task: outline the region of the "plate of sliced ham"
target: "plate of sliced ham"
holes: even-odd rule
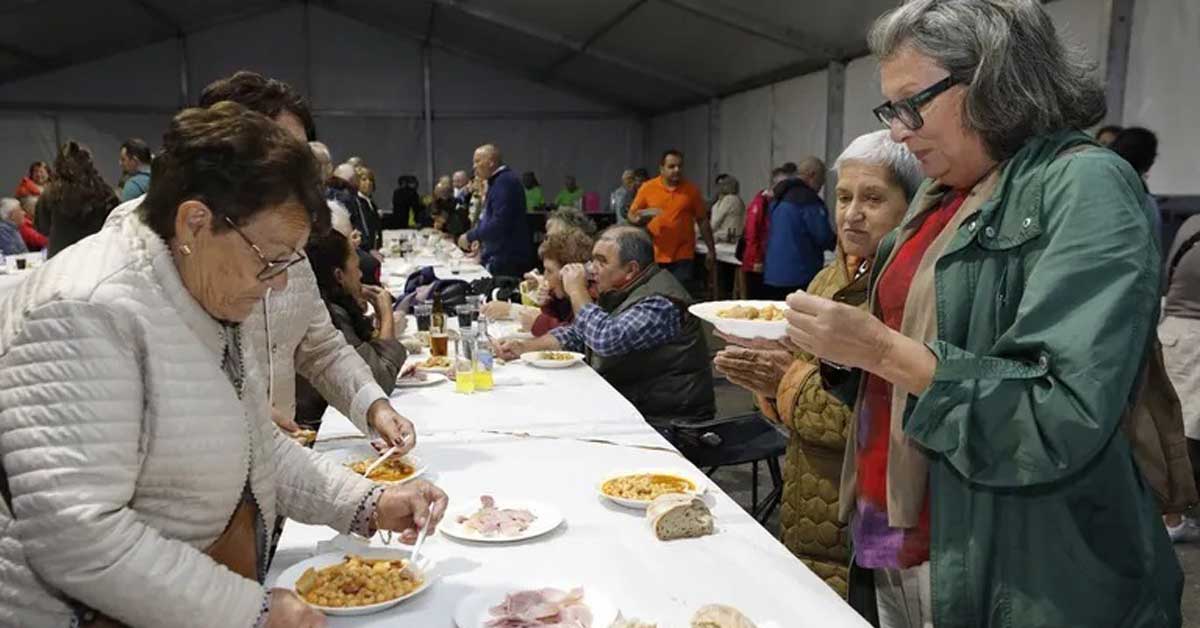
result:
[[[485,543],[509,543],[527,540],[549,533],[562,524],[563,516],[558,509],[543,503],[526,500],[512,500],[482,495],[476,507],[449,513],[438,528],[447,536],[460,540]]]
[[[485,590],[462,599],[456,608],[454,618],[458,628],[607,628],[616,620],[619,611],[606,596],[591,588],[528,588],[514,587],[510,589]]]

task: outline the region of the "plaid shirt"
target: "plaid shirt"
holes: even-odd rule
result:
[[[571,325],[554,329],[549,332],[566,350],[582,352],[585,346],[598,355],[605,357],[630,353],[663,345],[679,334],[682,326],[678,309],[669,299],[661,296],[652,296],[640,301],[628,309],[614,316],[607,313],[596,304],[589,304],[582,308]]]

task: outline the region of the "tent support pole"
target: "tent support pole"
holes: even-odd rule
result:
[[[1122,125],[1124,121],[1124,107],[1127,71],[1130,49],[1135,0],[1112,0],[1106,61],[1105,93],[1107,108],[1106,123]]]
[[[834,61],[829,64],[827,71],[828,80],[825,146],[825,161],[829,169],[823,195],[828,207],[835,196],[834,191],[837,185],[836,174],[831,168],[843,149],[846,73],[846,62]],[[829,212],[832,221],[835,212]]]
[[[434,145],[431,100],[432,66],[432,48],[428,43],[422,47],[423,73],[423,108],[426,161],[426,179],[431,190],[434,184]]]

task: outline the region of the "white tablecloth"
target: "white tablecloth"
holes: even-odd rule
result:
[[[741,262],[736,256],[736,243],[716,243],[717,258],[719,262],[740,266]],[[697,255],[708,255],[708,250],[707,246],[702,240],[697,240],[695,247],[695,251]]]
[[[436,562],[437,581],[428,591],[390,610],[371,616],[331,619],[330,626],[450,627],[457,601],[482,588],[516,588],[526,586],[586,587],[610,596],[626,614],[667,627],[685,626],[694,610],[708,603],[727,603],[742,610],[763,628],[862,626],[866,625],[841,599],[713,483],[707,494],[718,522],[715,536],[662,543],[654,538],[640,513],[613,505],[597,497],[595,485],[602,476],[614,471],[653,467],[679,468],[703,476],[642,420],[634,408],[591,369],[581,364],[564,370],[539,370],[517,363],[497,368],[496,378],[545,382],[469,395],[456,394],[450,382],[426,389],[400,389],[392,398],[397,408],[416,423],[419,433],[418,455],[430,466],[428,476],[451,495],[451,510],[472,504],[482,494],[546,502],[562,510],[567,522],[551,535],[516,545],[465,545],[438,534],[428,540],[423,552]],[[331,529],[287,522],[267,582],[271,584],[282,570],[312,554],[318,542],[335,537]],[[357,432],[345,418],[332,409],[326,414],[319,440]],[[348,446],[362,440],[331,440],[327,446]]]

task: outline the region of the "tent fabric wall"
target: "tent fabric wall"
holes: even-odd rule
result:
[[[427,192],[423,54],[419,42],[314,6],[309,6],[310,50],[304,52],[305,7],[296,5],[193,33],[186,37],[188,89],[193,104],[206,84],[244,68],[286,81],[308,97],[316,115],[319,138],[330,146],[336,161],[359,154],[376,170],[378,203],[388,207],[398,174],[416,174]],[[472,149],[489,140],[498,142],[517,168],[538,171],[551,195],[558,190],[564,174],[575,173],[585,187],[606,193],[617,184],[622,168],[640,165],[643,149],[640,124],[634,115],[433,49],[431,89],[436,173],[470,167]],[[76,138],[92,147],[101,174],[114,185],[120,175],[116,160],[118,145],[128,137],[141,137],[155,148],[180,100],[181,42],[173,40],[0,86],[0,133],[9,140],[0,175],[17,179],[33,159],[53,160],[56,121],[60,140]]]
[[[710,156],[709,134],[710,122],[710,105],[701,105],[681,111],[653,118],[650,124],[650,137],[648,143],[648,152],[644,156],[641,165],[646,168],[651,176],[657,176],[659,162],[663,151],[673,148],[682,151],[685,157],[685,173],[705,194],[711,187],[711,182],[706,181]]]
[[[311,41],[310,57],[312,86],[309,95],[311,107],[324,110],[397,111],[420,114],[423,107],[423,80],[422,53],[418,42],[387,35],[370,26],[314,6],[310,7]]]
[[[634,167],[642,145],[641,133],[636,122],[627,119],[562,120],[514,119],[501,122],[483,118],[450,118],[434,120],[434,135],[437,139],[434,158],[436,174],[447,174],[459,169],[470,171],[474,148],[484,143],[494,143],[499,147],[506,163],[516,172],[534,171],[549,202],[562,189],[564,176],[574,174],[583,190],[596,192],[601,195],[602,204],[607,205],[608,193],[620,184],[620,174],[625,168]]]
[[[767,161],[772,167],[789,161],[797,162],[808,156],[825,157],[827,112],[828,108],[828,72],[821,71],[774,84],[771,88],[772,106],[771,153]],[[764,170],[754,179],[743,182],[747,189],[760,189],[768,183],[769,170]]]
[[[878,62],[874,55],[853,60],[846,65],[846,85],[844,101],[844,121],[842,143],[842,148],[861,135],[883,128],[873,113],[873,109],[885,100],[881,90]]]
[[[50,161],[55,153],[55,131],[53,118],[39,114],[0,113],[0,145],[6,148],[0,152],[0,197],[12,196],[22,176],[26,174],[29,164],[38,159]]]
[[[746,191],[762,185],[772,168],[772,121],[773,103],[771,87],[768,86],[734,95],[721,100],[720,151],[718,170],[734,175]],[[743,193],[742,197],[749,197],[748,193]]]
[[[1200,74],[1195,61],[1200,57],[1200,4],[1192,0],[1154,0],[1136,2],[1132,26],[1131,46],[1127,75],[1123,124],[1143,126],[1157,133],[1159,140],[1159,156],[1150,173],[1148,185],[1155,194],[1200,195],[1200,159],[1196,156],[1200,143],[1200,125],[1196,124],[1195,108],[1200,99]]]
[[[1054,22],[1057,30],[1066,40],[1082,47],[1095,64],[1101,78],[1105,75],[1111,9],[1112,5],[1111,0],[1056,0],[1043,6]],[[1157,3],[1159,0],[1143,0],[1140,4]]]
[[[294,6],[278,11],[195,33],[187,38],[191,100],[195,102],[203,88],[212,81],[241,69],[251,69],[267,76],[287,82],[303,94],[311,94],[306,65],[303,57],[304,7]],[[314,33],[314,37],[337,39],[337,32]],[[179,83],[177,75],[172,85]]]
[[[179,60],[179,45],[176,40],[157,44],[0,86],[0,102],[49,103],[67,105],[133,105],[141,107],[177,107],[180,101]]]
[[[329,146],[335,163],[342,162],[352,156],[360,156],[374,172],[376,181],[375,201],[381,209],[391,207],[391,194],[397,184],[397,177],[403,173],[417,176],[421,184],[421,191],[429,190],[431,186],[425,181],[424,122],[419,118],[342,116],[317,115],[316,122],[321,139]]]

